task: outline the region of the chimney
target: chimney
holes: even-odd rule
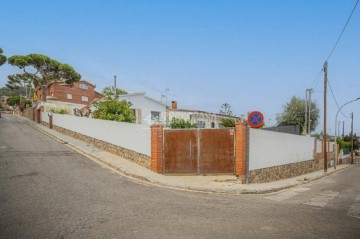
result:
[[[172,101],[171,104],[171,109],[177,109],[177,101]]]

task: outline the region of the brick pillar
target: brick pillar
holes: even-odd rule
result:
[[[247,133],[248,129],[246,124],[241,122],[237,122],[235,126],[235,140],[236,144],[235,147],[235,174],[240,178],[243,183],[246,181],[246,173],[248,150],[248,145]]]
[[[163,125],[152,125],[151,128],[151,170],[157,173],[162,173],[163,171]]]

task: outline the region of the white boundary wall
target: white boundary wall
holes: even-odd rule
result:
[[[269,131],[258,129],[250,129],[249,156],[249,170],[253,170],[299,162],[313,159],[314,147],[314,138],[312,137],[295,135],[283,133]]]
[[[53,114],[53,125],[61,127],[84,135],[110,143],[140,153],[150,156],[151,154],[151,132],[150,128],[143,125],[105,120],[96,119],[66,115],[57,114]],[[49,123],[48,116],[48,112],[42,112],[42,121]]]

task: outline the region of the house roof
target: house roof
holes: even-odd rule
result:
[[[69,86],[72,84],[66,84],[64,80],[58,80],[51,82],[48,86],[48,87],[55,83],[63,83],[60,85]],[[94,87],[95,89],[96,87],[97,86],[85,80],[81,80],[77,82],[84,82]],[[41,87],[39,86],[38,86],[33,90],[35,91]],[[97,93],[101,94],[98,92],[97,92]]]
[[[87,83],[95,88],[96,88],[96,85],[93,84],[88,81],[87,81],[83,79],[78,82],[86,82]]]
[[[198,110],[182,109],[170,109],[168,110],[183,112],[200,113],[204,114],[208,114],[217,115],[217,116],[230,118],[236,119],[240,119],[241,118],[236,116],[226,115],[217,113],[207,112],[209,111]]]
[[[117,98],[125,98],[131,96],[129,97],[134,96],[142,96],[149,100],[161,105],[165,107],[169,107],[167,105],[158,100],[152,98],[148,96],[147,97],[145,92],[138,92],[136,93],[131,93],[117,96],[119,97]]]
[[[136,93],[131,93],[123,95],[120,95],[119,98],[124,98],[130,96],[143,96],[147,99],[157,103],[166,107],[173,111],[186,112],[198,113],[209,114],[218,115],[216,116],[231,118],[235,119],[239,119],[241,117],[226,115],[217,113],[213,113],[201,110],[180,109],[172,109],[168,106],[160,101],[159,101],[148,96],[146,96],[146,92],[138,92]]]

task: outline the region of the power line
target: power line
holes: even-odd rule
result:
[[[354,87],[359,87],[360,85],[360,84],[356,84],[349,86],[340,88],[336,88],[332,91],[334,92],[337,92],[346,90],[356,88]],[[324,91],[322,90],[318,90],[314,91],[314,93],[321,93]]]
[[[327,71],[327,63],[329,59],[330,59],[338,44],[341,39],[352,16],[360,0],[357,0],[346,22],[340,34],[330,52],[328,56],[325,61],[326,69],[325,74],[325,78],[327,79],[326,75]],[[349,118],[350,118],[343,113],[336,99],[330,83],[330,81],[326,80],[324,86],[325,84],[324,95],[324,102],[326,102],[326,85],[328,85],[330,89],[332,96],[335,102],[338,109],[344,117]],[[326,132],[326,113],[325,114],[324,123],[324,132]],[[324,113],[325,111],[326,112],[326,103],[324,103]],[[325,159],[324,162],[326,161],[326,154],[324,158]],[[325,168],[327,167],[323,167],[326,172]]]
[[[346,118],[350,118],[350,117],[345,115],[340,108],[340,107],[336,99],[334,94],[329,80],[327,81],[331,92],[333,98],[335,103],[336,103],[336,104],[342,115]]]
[[[318,73],[312,84],[310,88],[316,89],[318,85],[319,81],[320,82],[322,71],[323,73],[323,69],[321,69]]]
[[[330,53],[327,58],[326,61],[328,61],[332,55],[338,44],[347,26],[350,21],[351,18],[358,4],[359,0],[357,0],[351,12],[349,17],[348,17],[347,21],[342,30],[331,51],[330,52]]]

